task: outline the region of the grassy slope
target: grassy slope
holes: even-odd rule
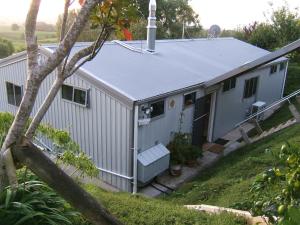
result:
[[[238,202],[242,202],[250,196],[249,192],[249,188],[256,176],[258,174],[269,168],[272,168],[276,163],[274,159],[270,153],[266,153],[266,149],[271,149],[277,152],[286,141],[291,142],[300,142],[300,125],[294,125],[294,126],[275,134],[270,137],[253,144],[245,147],[236,152],[229,155],[221,160],[220,163],[199,176],[194,182],[187,183],[181,188],[165,200],[182,204],[209,204],[227,207],[231,206]]]
[[[90,185],[85,188],[88,191],[105,205],[110,212],[117,216],[124,224],[131,225],[239,225],[246,224],[244,220],[228,214],[222,214],[217,216],[213,216],[195,211],[186,209],[179,205],[167,202],[163,200],[152,199],[139,196],[133,196],[127,193],[111,193],[103,191],[100,189]]]

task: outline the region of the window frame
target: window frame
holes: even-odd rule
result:
[[[90,89],[86,89],[79,87],[68,84],[63,84],[61,88],[61,96],[62,100],[79,106],[87,108],[90,108]],[[78,102],[75,102],[75,90],[77,90],[85,92],[85,104],[82,104]],[[72,88],[72,100],[70,100],[66,98],[64,98],[63,93],[63,86],[67,86]]]
[[[286,67],[286,63],[285,62],[281,62],[279,67],[279,71],[284,71]]]
[[[235,88],[236,87],[237,77],[233,77],[231,78],[230,78],[226,80],[224,80],[222,90],[223,94],[225,92],[227,92]],[[228,90],[227,87],[226,82],[228,82]],[[225,90],[225,86],[226,84],[226,88]]]
[[[272,75],[277,73],[278,71],[278,64],[274,65],[271,65],[270,69],[270,73],[268,74]],[[275,69],[274,70],[274,68],[275,68]]]
[[[149,103],[150,108],[151,108],[153,104],[161,102],[163,102],[163,113],[153,117],[152,117],[151,113],[152,115],[152,110],[150,114],[150,119],[153,120],[159,119],[165,116],[166,110],[166,99],[159,99],[161,100],[154,101]]]
[[[6,87],[7,103],[10,105],[14,106],[19,107],[23,97],[23,87],[22,85],[18,85],[8,81],[5,82]],[[13,97],[12,95],[13,99],[14,103],[13,103],[9,101],[8,90],[8,85],[12,85]],[[16,94],[16,88],[20,88],[20,97],[19,101],[17,101]]]
[[[256,95],[257,91],[258,84],[259,80],[259,76],[255,76],[257,77],[253,77],[245,80],[244,86],[243,99],[248,99]],[[246,82],[250,82],[249,85],[251,87],[248,87],[250,90],[246,91],[247,89],[247,85],[249,84]],[[255,83],[255,87],[254,85]]]
[[[194,105],[196,101],[196,98],[197,92],[195,91],[187,93],[186,92],[183,96],[183,109],[189,108],[190,107]],[[192,99],[192,103],[187,105],[186,102],[186,96],[189,96],[190,95],[192,96],[191,101]]]

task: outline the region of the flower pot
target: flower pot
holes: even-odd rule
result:
[[[187,166],[192,168],[198,166],[199,164],[197,160],[198,159],[189,159],[191,160],[187,160],[186,163]]]
[[[171,165],[170,168],[170,173],[172,176],[176,176],[177,177],[181,175],[182,173],[182,166],[181,164],[177,164],[175,165]]]

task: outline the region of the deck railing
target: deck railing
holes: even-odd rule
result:
[[[281,104],[287,101],[290,103],[290,99],[295,96],[299,94],[300,94],[300,89],[286,96],[275,102],[263,109],[253,114],[241,122],[235,125],[235,127],[239,127],[250,120],[255,118],[261,114]]]

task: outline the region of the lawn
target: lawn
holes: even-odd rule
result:
[[[248,200],[251,195],[249,189],[256,176],[267,169],[276,166],[276,161],[269,150],[279,151],[282,145],[287,141],[291,143],[296,142],[300,142],[300,125],[294,125],[265,139],[253,144],[247,146],[225,157],[214,167],[205,171],[195,180],[182,186],[181,188],[168,197],[164,197],[165,200],[178,204],[207,204],[227,207],[231,207],[237,203],[238,203]],[[273,193],[277,193],[275,189]]]
[[[24,33],[24,29],[20,28],[21,29],[17,31],[13,31],[7,26],[0,26],[0,37],[8,40],[12,42],[15,48],[16,53],[25,49],[25,42]],[[38,41],[40,44],[47,43],[52,43],[57,42],[57,36],[56,32],[46,32],[38,31],[37,34]]]
[[[143,197],[138,195],[136,196],[126,193],[114,193],[106,192],[100,189],[90,185],[84,187],[85,189],[93,195],[97,199],[103,203],[105,207],[126,225],[242,225],[246,224],[245,220],[229,214],[211,215],[196,211],[187,209],[177,203],[173,204],[173,203],[158,199],[154,199]]]

